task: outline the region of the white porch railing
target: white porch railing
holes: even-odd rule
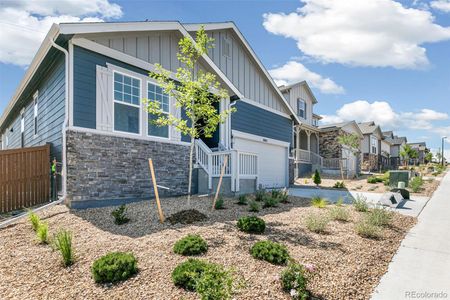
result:
[[[313,152],[310,152],[311,163],[314,165],[318,165],[323,166],[323,158],[319,155]]]
[[[258,178],[258,157],[256,153],[242,152],[237,150],[215,151],[213,152],[202,140],[196,140],[195,146],[196,160],[199,165],[204,169],[208,176],[208,185],[209,189],[212,189],[212,178],[220,176],[225,157],[228,157],[225,169],[224,176],[231,177],[231,184],[232,191],[239,191],[239,178]]]
[[[310,151],[305,150],[301,149],[292,149],[293,155],[296,161],[310,162],[311,160]]]

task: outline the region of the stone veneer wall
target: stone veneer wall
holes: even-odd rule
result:
[[[154,197],[148,162],[148,158],[152,157],[158,185],[169,187],[171,190],[159,189],[159,194],[163,197],[187,194],[188,182],[189,147],[184,145],[151,141],[90,133],[71,131],[67,131],[67,186],[68,202],[99,200],[112,202],[122,199],[136,200]]]
[[[295,164],[294,159],[289,158],[289,171],[288,169],[289,175],[289,185],[293,185],[295,181],[296,176],[295,175]]]
[[[369,153],[364,153],[363,155],[362,170],[365,171],[371,171],[378,170],[378,155]]]
[[[339,135],[343,134],[343,130],[338,129],[337,130],[321,132],[319,138],[319,147],[320,155],[325,158],[341,158],[342,153],[341,150],[342,146],[338,143],[337,138],[338,140]]]

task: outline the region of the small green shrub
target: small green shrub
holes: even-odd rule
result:
[[[267,240],[263,241],[259,241],[254,244],[250,251],[251,255],[256,259],[264,260],[273,264],[279,265],[283,265],[287,262],[289,258],[289,254],[287,249],[284,245],[270,241]]]
[[[375,226],[386,226],[392,223],[393,213],[389,211],[383,207],[379,206],[377,206],[371,210],[367,215],[367,222]]]
[[[47,244],[48,242],[48,224],[46,223],[40,223],[37,229],[36,234],[38,241],[42,244]]]
[[[323,215],[315,214],[311,214],[313,215],[308,215],[305,220],[305,224],[308,229],[313,232],[318,233],[324,233],[327,225],[328,225],[329,221],[328,217]]]
[[[319,196],[313,196],[311,200],[311,204],[313,207],[320,208],[325,208],[327,206],[328,202],[323,198]]]
[[[111,213],[111,214],[114,218],[114,223],[117,225],[121,225],[126,223],[130,221],[130,220],[126,215],[127,209],[125,205],[123,203],[122,205]]]
[[[342,206],[343,206],[344,201],[343,197],[339,197],[335,204],[335,205],[339,207]]]
[[[321,178],[319,171],[316,169],[314,173],[313,178],[312,177],[314,184],[315,182],[316,186],[320,185],[322,181]]]
[[[350,220],[350,215],[347,209],[343,207],[337,206],[330,208],[330,215],[331,219],[335,220],[340,221],[346,222]]]
[[[263,208],[267,208],[279,206],[278,205],[279,202],[277,198],[273,198],[271,195],[267,194],[265,194],[263,202],[264,200]]]
[[[361,212],[367,212],[368,210],[368,206],[367,199],[365,196],[358,194],[356,198],[356,199],[353,200],[353,205],[356,211]]]
[[[259,212],[260,210],[260,204],[259,206],[258,202],[255,201],[251,201],[249,204],[249,211],[252,212]]]
[[[264,189],[260,189],[256,191],[255,196],[255,201],[256,201],[260,202],[264,200],[264,196],[266,195],[266,191]]]
[[[342,189],[340,188],[345,188],[345,185],[343,181],[338,181],[334,184],[333,188],[337,188]]]
[[[245,195],[239,195],[237,204],[240,205],[247,205],[247,196]]]
[[[223,209],[224,209],[224,200],[222,196],[219,196],[217,200],[216,201],[214,206],[216,210]]]
[[[196,287],[196,283],[197,281],[205,271],[207,269],[211,267],[211,264],[205,261],[197,259],[193,259],[191,258],[186,261],[179,264],[173,271],[171,276],[173,281],[175,285],[190,291],[195,291]]]
[[[381,232],[380,227],[374,225],[365,220],[359,222],[355,225],[355,229],[358,235],[359,235],[366,238],[377,239],[381,237]]]
[[[95,282],[98,283],[114,283],[119,281],[123,281],[129,278],[138,272],[137,263],[136,259],[132,253],[112,252],[96,260],[91,267],[91,271]]]
[[[271,193],[272,198],[278,199],[279,198],[281,194],[281,190],[277,189],[273,189],[272,188]]]
[[[206,242],[201,236],[197,235],[193,235],[189,234],[176,242],[173,248],[173,251],[178,254],[187,256],[188,255],[198,255],[206,252],[208,248],[208,246]]]
[[[423,183],[423,181],[422,177],[418,176],[415,177],[414,176],[410,182],[410,186],[413,192],[416,193],[420,191],[422,187]]]
[[[233,273],[222,266],[215,264],[211,264],[201,275],[196,281],[196,287],[195,289],[198,294],[200,294],[202,300],[228,300],[232,298],[234,283]]]
[[[282,271],[280,279],[281,279],[281,283],[283,291],[290,293],[291,297],[297,300],[305,300],[309,299],[309,293],[307,290],[307,282],[308,284],[307,278],[305,275],[306,271],[303,265],[297,263],[291,262],[286,269]]]
[[[282,189],[278,197],[279,202],[283,203],[284,204],[290,203],[289,202],[289,197],[287,189]]]
[[[70,231],[64,230],[60,230],[53,239],[55,248],[59,251],[62,257],[64,266],[66,267],[72,265],[74,262],[74,253],[72,245],[72,234]]]
[[[41,222],[39,216],[30,210],[28,214],[28,218],[31,224],[32,228],[35,232],[37,231],[40,223]]]
[[[246,216],[240,218],[237,223],[237,226],[241,231],[249,233],[262,233],[265,231],[266,225],[264,220],[255,216]]]
[[[383,182],[383,179],[379,177],[373,176],[367,178],[367,182],[371,184],[375,184],[378,183]]]

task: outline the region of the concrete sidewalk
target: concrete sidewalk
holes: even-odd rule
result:
[[[373,300],[408,299],[450,299],[450,172],[443,179],[441,184],[419,216],[417,225],[409,231],[393,259],[386,274],[382,278],[372,297]]]

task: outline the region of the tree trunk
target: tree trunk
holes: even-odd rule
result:
[[[191,193],[192,183],[193,164],[193,153],[195,140],[194,137],[191,137],[190,153],[189,158],[189,172],[188,191],[188,206],[190,206]]]

